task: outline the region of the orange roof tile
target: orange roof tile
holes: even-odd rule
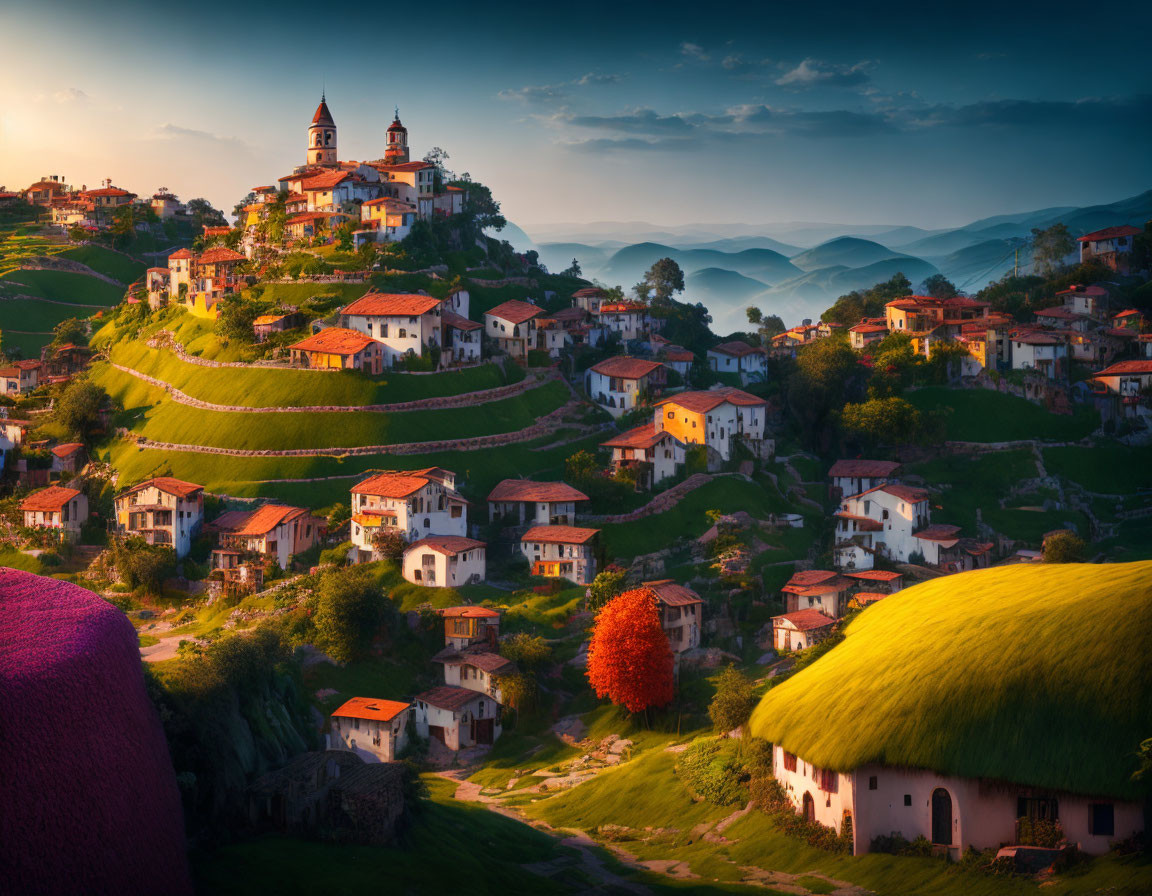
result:
[[[624,356],[617,356],[600,362],[589,369],[604,376],[633,380],[638,380],[652,373],[663,366],[660,362]]]
[[[370,292],[342,309],[341,313],[349,315],[386,316],[419,316],[431,311],[441,304],[441,300],[428,296],[417,294],[398,294]]]
[[[397,499],[405,498],[413,494],[433,481],[430,477],[414,472],[386,471],[374,475],[353,486],[351,490],[352,494],[358,494]]]
[[[329,190],[351,177],[349,173],[341,171],[326,171],[319,174],[313,175],[302,181],[301,188],[304,191],[310,191]]]
[[[24,499],[19,506],[21,511],[37,511],[52,512],[59,511],[72,499],[82,494],[79,490],[60,486],[52,486],[33,493]]]
[[[538,482],[520,479],[506,479],[494,487],[487,500],[491,502],[581,502],[589,500],[588,496],[563,482]]]
[[[348,700],[332,713],[332,717],[365,719],[363,720],[389,721],[411,707],[409,703],[397,701],[360,697],[354,697]]]
[[[735,357],[742,357],[752,354],[764,354],[764,349],[751,346],[744,342],[739,340],[723,343],[712,347],[709,351],[717,352]]]
[[[204,486],[180,480],[173,477],[161,476],[146,480],[128,488],[120,494],[133,493],[152,486],[162,492],[184,498],[190,497],[202,491]]]
[[[232,262],[247,261],[246,256],[229,248],[220,246],[207,249],[198,256],[197,261],[200,264],[212,264]]]
[[[658,406],[672,404],[697,413],[705,413],[714,409],[725,402],[738,406],[758,406],[767,404],[766,400],[757,397],[741,390],[733,388],[711,389],[713,390],[683,392],[661,401]]]
[[[804,609],[774,617],[774,620],[785,620],[792,624],[795,628],[801,631],[806,631],[826,627],[834,624],[834,620],[817,609]]]
[[[522,323],[536,317],[543,309],[529,303],[517,300],[509,300],[489,310],[485,314],[516,324]]]
[[[534,542],[560,544],[584,544],[596,536],[600,530],[596,529],[559,525],[545,525],[530,528],[521,538],[522,542]]]
[[[902,574],[898,572],[885,570],[872,569],[844,573],[849,577],[862,580],[877,581],[891,581],[897,579],[902,578]]]
[[[460,606],[456,607],[442,608],[436,611],[443,617],[452,618],[499,618],[501,614],[499,611],[490,608],[479,606]]]
[[[289,349],[307,352],[323,352],[345,356],[355,354],[376,343],[372,338],[353,330],[339,327],[329,327],[290,346]]]
[[[1113,364],[1095,374],[1096,377],[1143,374],[1152,374],[1152,360],[1128,360]]]
[[[247,512],[242,512],[226,522],[224,526],[220,526],[220,520],[216,520],[216,527],[235,535],[246,536],[263,536],[273,531],[277,526],[307,513],[306,509],[284,505],[268,504]]]
[[[687,606],[704,603],[702,598],[694,591],[669,579],[642,582],[641,588],[650,591],[657,601],[668,606]]]
[[[664,430],[656,431],[653,420],[648,422],[601,443],[602,447],[617,448],[648,449],[666,438],[673,438],[672,434]]]
[[[405,553],[419,549],[429,549],[448,556],[453,556],[463,552],[486,547],[486,542],[460,536],[434,536],[426,537],[410,544],[405,549]]]
[[[51,449],[51,453],[57,457],[62,458],[68,457],[84,449],[83,443],[65,443],[56,446]]]

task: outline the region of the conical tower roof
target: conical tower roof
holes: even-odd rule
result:
[[[324,98],[323,95],[321,101],[317,108],[312,121],[312,125],[330,126],[335,127],[335,123]]]

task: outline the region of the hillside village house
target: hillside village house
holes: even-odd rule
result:
[[[989,542],[981,542],[961,536],[959,526],[945,524],[934,524],[913,534],[920,545],[919,552],[924,558],[925,564],[952,573],[985,568],[989,565],[993,543]]]
[[[903,574],[893,571],[872,569],[870,570],[850,571],[843,574],[859,583],[860,587],[869,589],[869,591],[887,594],[892,594],[902,590]]]
[[[19,508],[22,514],[24,527],[29,528],[57,530],[64,540],[76,540],[79,536],[82,525],[88,519],[88,500],[84,493],[76,489],[60,486],[50,486],[30,494],[20,502]]]
[[[849,328],[849,336],[851,347],[856,350],[860,350],[873,343],[883,340],[889,334],[888,326],[884,319],[866,318]]]
[[[268,564],[275,562],[281,569],[288,570],[294,556],[318,544],[326,526],[325,521],[312,515],[304,508],[273,504],[267,504],[253,510],[225,512],[211,523],[209,528],[219,533],[219,543],[222,548],[256,556]]]
[[[1143,829],[1144,812],[1140,804],[1030,787],[1022,784],[946,775],[928,770],[869,764],[844,773],[818,768],[803,758],[774,746],[774,773],[798,813],[810,820],[840,830],[846,818],[852,821],[853,855],[867,853],[874,838],[895,832],[910,840],[922,835],[956,861],[965,848],[987,849],[1018,842],[1018,818],[1059,819],[1065,837],[1090,855],[1107,852],[1111,844]]]
[[[495,343],[498,349],[517,359],[526,358],[529,350],[535,347],[537,342],[535,318],[541,313],[541,309],[529,303],[516,300],[509,300],[484,313],[485,332]]]
[[[488,496],[489,514],[490,521],[510,518],[515,525],[567,525],[575,520],[578,504],[588,502],[590,498],[578,490],[562,482],[540,482],[518,479],[506,479],[499,483]]]
[[[1125,274],[1129,272],[1134,237],[1142,233],[1142,229],[1129,225],[1121,225],[1107,228],[1087,234],[1078,238],[1081,264],[1091,261],[1096,261],[1119,273]]]
[[[203,486],[170,477],[155,477],[128,488],[114,497],[116,533],[125,536],[140,536],[150,544],[166,545],[174,549],[178,558],[183,558],[189,552],[193,538],[199,533],[203,522]]]
[[[601,302],[598,312],[592,312],[593,316],[606,331],[618,334],[622,341],[626,342],[642,338],[648,331],[650,324],[647,305],[641,302],[623,301],[625,302]]]
[[[236,273],[236,267],[247,260],[243,254],[222,246],[213,246],[197,254],[186,248],[180,249],[168,255],[168,277],[166,281],[156,268],[146,279],[149,290],[149,307],[159,307],[174,298],[186,307],[194,315],[208,319],[217,319],[219,312],[217,306],[222,298],[243,287],[244,281]]]
[[[751,346],[739,340],[720,344],[707,350],[707,357],[709,368],[717,373],[735,373],[740,375],[742,383],[755,379],[763,380],[766,368],[766,353],[763,348]]]
[[[783,358],[787,357],[795,358],[797,348],[811,341],[806,327],[795,327],[774,336],[770,339],[771,353],[774,357]]]
[[[304,321],[303,317],[293,306],[277,312],[256,317],[253,322],[253,334],[256,342],[261,343],[267,340],[272,334],[286,331],[303,325]]]
[[[971,321],[986,317],[990,308],[990,303],[964,296],[955,296],[947,298],[939,298],[928,296],[910,295],[885,303],[885,317],[888,330],[918,334],[927,333],[941,326],[945,327],[944,335],[951,337],[957,334],[965,321]]]
[[[441,315],[445,333],[444,342],[444,350],[441,356],[442,364],[465,365],[478,363],[481,359],[483,324],[469,319],[449,310],[444,310]]]
[[[498,639],[500,623],[500,612],[494,609],[478,606],[459,606],[437,610],[444,620],[445,646],[460,650],[476,644],[487,645],[494,649]]]
[[[724,461],[730,460],[737,440],[746,446],[755,457],[766,458],[774,453],[774,440],[764,438],[767,419],[767,402],[742,390],[731,388],[721,388],[705,391],[683,392],[659,402],[654,412],[654,425],[657,430],[669,432],[684,445],[705,445],[709,452]]]
[[[781,652],[806,650],[823,640],[831,633],[835,620],[816,609],[803,609],[772,617],[772,641],[774,649]]]
[[[695,355],[690,351],[678,345],[668,343],[659,346],[656,352],[656,359],[670,369],[675,371],[682,379],[687,377],[695,360]]]
[[[605,298],[605,291],[597,287],[587,287],[573,292],[572,301],[573,307],[578,308],[593,315],[597,315]]]
[[[395,294],[371,292],[341,309],[341,325],[375,339],[383,346],[383,364],[394,367],[410,355],[420,356],[428,347],[440,345],[442,333],[442,300],[418,294]]]
[[[1067,340],[1061,334],[1038,331],[1019,331],[1011,334],[1012,356],[1012,370],[1036,370],[1049,379],[1064,378],[1067,374],[1069,349]]]
[[[499,703],[486,694],[467,688],[443,685],[418,694],[415,699],[415,715],[417,735],[425,739],[436,740],[453,751],[477,745],[492,745],[502,732]]]
[[[1092,322],[1088,315],[1076,312],[1063,305],[1042,308],[1035,312],[1036,322],[1039,326],[1072,330],[1083,333],[1088,331]]]
[[[921,550],[922,545],[915,537],[915,533],[927,527],[930,521],[930,507],[927,491],[895,483],[888,483],[842,499],[840,511],[835,514],[837,520],[836,541],[855,541],[898,562],[909,562],[909,557]]]
[[[27,432],[32,426],[30,421],[4,417],[0,417],[0,469],[6,468],[7,452],[25,443]],[[4,413],[4,409],[0,409],[0,414]]]
[[[642,404],[666,382],[666,371],[660,362],[624,356],[605,359],[589,368],[585,375],[585,388],[592,400],[614,417],[619,417]]]
[[[418,215],[417,207],[410,203],[388,197],[381,197],[363,203],[361,207],[361,225],[355,234],[361,238],[355,241],[362,245],[367,242],[390,242],[401,241],[409,235]]]
[[[428,587],[455,587],[482,582],[486,576],[486,543],[466,537],[433,535],[421,539],[405,547],[402,559],[402,575],[407,581]]]
[[[1096,285],[1085,286],[1078,284],[1073,285],[1056,293],[1056,298],[1062,302],[1065,307],[1077,314],[1082,314],[1090,318],[1098,318],[1104,314],[1109,294],[1106,288]]]
[[[375,339],[357,331],[338,327],[328,327],[290,346],[289,351],[293,363],[307,367],[323,369],[349,369],[371,374],[380,374],[383,369],[383,344]]]
[[[1152,357],[1144,359],[1121,361],[1097,372],[1093,377],[1093,381],[1098,383],[1120,402],[1124,415],[1132,416],[1152,417],[1152,366]]]
[[[450,686],[465,688],[491,697],[499,704],[504,704],[498,678],[516,673],[516,664],[482,645],[457,650],[449,645],[432,658],[432,662],[442,664],[445,683]]]
[[[901,466],[898,462],[862,459],[840,459],[833,464],[828,473],[832,487],[840,497],[856,495],[880,485],[893,481]]]
[[[796,572],[782,588],[786,612],[791,613],[807,609],[816,609],[832,619],[841,618],[847,611],[850,592],[855,586],[855,581],[835,571],[813,570]]]
[[[552,578],[563,578],[580,585],[590,585],[597,572],[596,550],[599,530],[595,529],[560,525],[544,525],[531,528],[521,536],[521,551],[531,564],[531,575]]]
[[[51,473],[57,475],[66,473],[75,474],[85,465],[87,456],[83,443],[65,443],[53,447],[50,451],[52,457]]]
[[[331,730],[327,737],[327,748],[348,750],[358,755],[366,762],[396,762],[408,745],[407,728],[412,706],[406,702],[360,697],[352,697],[331,714]]]
[[[55,199],[62,197],[66,194],[71,192],[71,187],[65,182],[63,175],[49,175],[42,178],[23,191],[24,196],[27,202],[34,205],[47,206]]]
[[[703,601],[697,593],[671,579],[644,582],[640,587],[652,595],[660,613],[662,627],[669,641],[669,646],[675,655],[700,647]]]
[[[151,198],[150,205],[153,211],[161,221],[167,220],[186,214],[186,208],[177,197],[162,186]]]
[[[685,462],[685,447],[669,431],[657,429],[651,421],[605,441],[600,446],[611,449],[610,469],[614,471],[623,468],[637,471],[637,489],[652,489],[659,483],[676,475],[677,471]]]
[[[0,390],[6,395],[24,394],[32,391],[39,386],[40,373],[42,365],[40,361],[32,360],[19,360],[0,370]]]
[[[380,559],[374,541],[376,534],[385,530],[396,531],[411,543],[432,535],[465,537],[467,533],[466,500],[455,490],[455,474],[439,467],[413,471],[387,471],[371,476],[351,488],[352,519],[351,530],[353,544],[360,560]]]

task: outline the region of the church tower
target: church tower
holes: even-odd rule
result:
[[[384,158],[387,163],[392,164],[408,163],[409,159],[408,134],[407,130],[400,121],[397,107],[394,120],[387,130],[387,145]]]
[[[329,110],[323,95],[308,129],[308,146],[306,158],[306,165],[336,166],[338,162],[337,147],[337,132],[335,123]]]

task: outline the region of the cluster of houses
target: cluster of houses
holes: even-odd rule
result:
[[[132,205],[151,209],[160,220],[189,219],[187,207],[166,188],[162,187],[149,198],[141,198],[136,194],[116,186],[108,178],[97,188],[88,188],[85,184],[76,189],[68,183],[63,175],[47,175],[17,194],[4,194],[21,196],[28,203],[42,207],[48,211],[51,223],[65,230],[79,227],[91,231],[103,230],[113,221],[116,212],[122,207]]]

